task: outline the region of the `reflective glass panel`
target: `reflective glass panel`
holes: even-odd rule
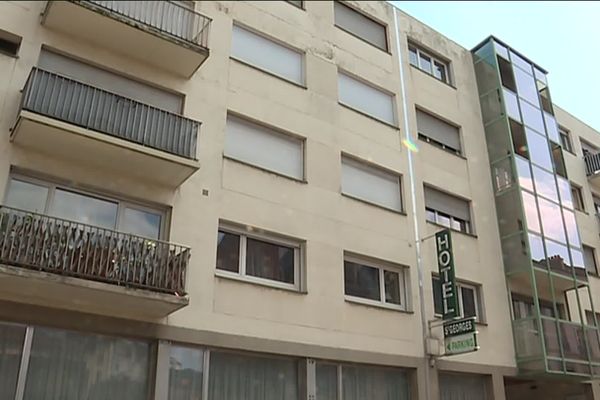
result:
[[[514,74],[518,90],[519,96],[525,99],[534,105],[539,107],[539,101],[537,88],[536,83],[534,77],[524,72],[521,68],[513,67]]]
[[[542,198],[538,197],[538,200],[544,236],[558,241],[562,243],[566,243],[566,239],[565,234],[563,221],[560,210],[560,206]]]
[[[516,156],[515,159],[516,161],[517,171],[519,178],[519,183],[521,187],[529,190],[533,192],[534,190],[533,185],[533,181],[530,170],[528,161]]]
[[[463,317],[473,317],[477,315],[476,308],[476,294],[474,289],[466,287],[461,287],[461,293],[462,307]]]
[[[571,209],[574,207],[572,195],[571,186],[567,180],[557,175],[557,183],[561,202],[562,206]]]
[[[535,130],[540,133],[544,134],[544,124],[543,120],[542,113],[539,109],[531,105],[525,101],[520,100],[519,102],[523,116],[523,120],[524,124]]]
[[[180,400],[201,399],[202,393],[202,386],[204,363],[204,350],[187,347],[183,347],[172,345],[171,347],[169,361],[169,379],[168,400]]]
[[[536,188],[537,194],[541,195],[554,201],[558,203],[558,195],[554,177],[554,175],[534,165],[532,167]]]
[[[344,261],[345,294],[347,295],[380,301],[381,299],[380,292],[379,269],[348,261]]]
[[[570,265],[570,261],[569,254],[567,247],[565,246],[547,239],[545,239],[546,248],[548,255],[549,260],[552,262],[553,259],[559,258],[565,265]]]
[[[546,74],[539,70],[538,68],[534,67],[534,72],[536,79],[537,79],[544,83],[547,83]]]
[[[32,183],[19,180],[13,178],[10,181],[6,198],[5,203],[6,206],[15,208],[36,213],[44,213],[48,192],[48,187],[43,186]]]
[[[384,271],[385,291],[385,302],[399,305],[402,304],[401,297],[401,279],[399,273],[392,271],[388,271]]]
[[[525,72],[532,73],[532,67],[530,63],[515,53],[511,51],[510,53],[511,61],[516,65],[523,69]]]
[[[222,270],[234,272],[239,272],[239,256],[240,236],[238,235],[227,232],[219,231],[218,236],[217,253],[216,268]]]
[[[508,51],[506,47],[496,42],[494,42],[494,46],[497,53],[499,55],[507,59],[509,58]]]
[[[544,112],[544,117],[546,125],[546,127],[549,139],[555,142],[556,143],[561,143],[560,135],[555,117],[548,113]]]
[[[571,256],[573,261],[572,265],[573,267],[585,269],[585,263],[583,253],[579,250],[572,247],[571,248]]]
[[[529,242],[532,261],[539,263],[545,261],[545,253],[542,239],[540,236],[529,233]]]
[[[409,47],[409,58],[410,64],[411,64],[418,67],[418,58],[417,51],[415,48]]]
[[[578,232],[576,220],[574,212],[563,208],[564,221],[568,237],[569,243],[572,246],[581,247],[581,243],[580,238]]]
[[[123,213],[123,220],[118,230],[128,233],[154,239],[159,239],[161,223],[161,216],[160,214],[138,209],[126,207]]]
[[[522,193],[523,203],[527,225],[528,229],[535,232],[540,232],[540,224],[538,216],[536,203],[533,195],[527,192],[523,191]]]
[[[422,53],[420,53],[420,65],[421,69],[422,69],[428,72],[428,73],[432,73],[432,67],[431,58],[428,56]]]
[[[506,111],[508,116],[513,119],[520,122],[521,120],[518,103],[517,96],[513,93],[505,88],[503,88],[504,98],[506,105]]]
[[[82,223],[110,229],[115,229],[116,225],[117,211],[118,207],[117,203],[60,189],[56,189],[52,206],[51,214],[57,217]]]
[[[246,274],[249,275],[292,284],[295,282],[295,260],[294,249],[291,247],[270,243],[255,239],[248,238],[246,248]]]
[[[343,400],[407,400],[410,398],[409,391],[409,382],[406,374],[403,370],[394,368],[385,368],[357,365],[342,365],[342,386]]]
[[[528,128],[525,128],[526,135],[527,139],[530,158],[531,161],[536,164],[543,167],[551,172],[553,170],[552,165],[552,161],[550,153],[549,146],[547,139],[543,136],[534,132],[534,131]]]

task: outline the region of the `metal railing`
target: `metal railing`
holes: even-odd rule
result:
[[[178,295],[185,295],[186,272],[190,256],[190,248],[183,246],[123,233],[112,230],[6,207],[0,205],[0,263],[20,267],[118,285]]]
[[[142,145],[191,159],[196,159],[197,136],[201,123],[181,116],[93,86],[50,72],[37,68],[33,68],[24,87],[21,102],[21,109],[33,112]]]
[[[70,0],[84,6],[91,5],[95,6],[109,14],[114,13],[131,21],[142,25],[163,34],[197,45],[208,48],[208,41],[211,19],[180,3],[175,1],[110,1],[88,0]]]
[[[589,154],[584,155],[584,160],[586,168],[586,175],[588,176],[593,175],[598,172],[600,172],[600,153],[592,154],[587,153]]]

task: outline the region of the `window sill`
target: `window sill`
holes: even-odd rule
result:
[[[282,290],[298,294],[307,294],[307,291],[300,290],[300,289],[291,285],[268,280],[260,278],[245,276],[241,276],[238,274],[220,270],[215,269],[215,277],[220,278],[227,279],[244,283],[260,286],[269,287],[269,288]]]
[[[260,171],[272,174],[278,177],[284,178],[297,183],[306,184],[308,183],[306,179],[300,179],[271,170],[248,162],[236,159],[227,155],[223,154],[223,159],[243,165],[249,167],[256,169]]]
[[[479,237],[476,234],[470,233],[465,232],[450,228],[444,225],[439,224],[431,221],[426,220],[426,223],[438,227],[446,229],[450,229],[453,233],[454,232],[476,239]]]
[[[400,129],[399,127],[390,123],[368,114],[367,113],[348,105],[338,101],[338,104],[343,107],[350,110],[362,115],[372,120],[382,124],[393,129],[397,131],[401,130]]]
[[[352,195],[341,192],[342,196],[353,200],[370,206],[376,207],[383,210],[396,214],[400,215],[407,216],[406,212],[402,210],[397,210],[381,205],[353,196]]]
[[[335,23],[335,27],[346,33],[351,36],[358,39],[367,44],[391,56],[392,54],[390,50],[389,49],[389,44],[386,36],[386,43],[387,49],[383,49],[379,47],[359,36],[340,26],[336,24]]]
[[[419,134],[419,138],[418,136],[419,141],[420,141],[424,142],[433,147],[437,149],[461,159],[467,161],[467,158],[463,155],[462,154],[452,150],[444,148],[434,143],[430,140],[421,137],[426,135]]]
[[[345,295],[344,298],[346,302],[356,304],[362,306],[373,307],[378,309],[382,309],[392,311],[409,314],[414,314],[414,312],[403,308],[400,306],[379,302],[352,296]]]
[[[426,71],[425,71],[414,65],[409,63],[410,66],[420,72],[428,76],[445,85],[455,90],[457,90],[457,87],[452,84],[439,79],[432,74]]]
[[[306,83],[301,84],[266,70],[254,65],[247,62],[234,57],[230,55],[229,59],[248,67],[265,74],[278,79],[282,81],[302,89],[308,90],[307,89]]]

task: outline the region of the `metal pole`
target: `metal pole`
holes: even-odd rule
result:
[[[424,279],[423,264],[421,256],[421,239],[419,233],[418,220],[416,210],[416,185],[415,181],[412,150],[407,150],[408,159],[409,177],[411,200],[413,207],[413,220],[415,239],[415,250],[417,262],[417,267],[419,291],[420,314],[423,337],[422,343],[424,352],[424,357],[427,358],[427,337],[429,330],[428,322],[425,313],[424,290]],[[394,21],[394,30],[396,41],[396,48],[398,60],[401,95],[401,99],[403,108],[405,138],[411,141],[408,114],[408,110],[404,80],[403,67],[398,25],[398,10],[393,5]],[[430,378],[429,363],[426,361],[424,370],[425,382],[425,400],[430,400]]]

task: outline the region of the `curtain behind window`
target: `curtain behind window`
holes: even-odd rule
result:
[[[409,400],[409,386],[405,371],[389,368],[381,368],[362,366],[348,366],[344,365],[342,368],[343,400]]]
[[[209,388],[209,400],[298,400],[298,370],[297,361],[290,359],[268,358],[217,352],[211,352],[210,357]]]
[[[16,387],[22,352],[26,327],[7,324],[0,324],[0,399],[10,399],[14,398]]]
[[[467,374],[448,374],[440,373],[439,376],[440,400],[486,400],[488,397],[486,387],[486,377],[481,375]]]
[[[142,342],[105,336],[42,328],[35,328],[25,389],[24,400],[148,400],[149,344]]]

